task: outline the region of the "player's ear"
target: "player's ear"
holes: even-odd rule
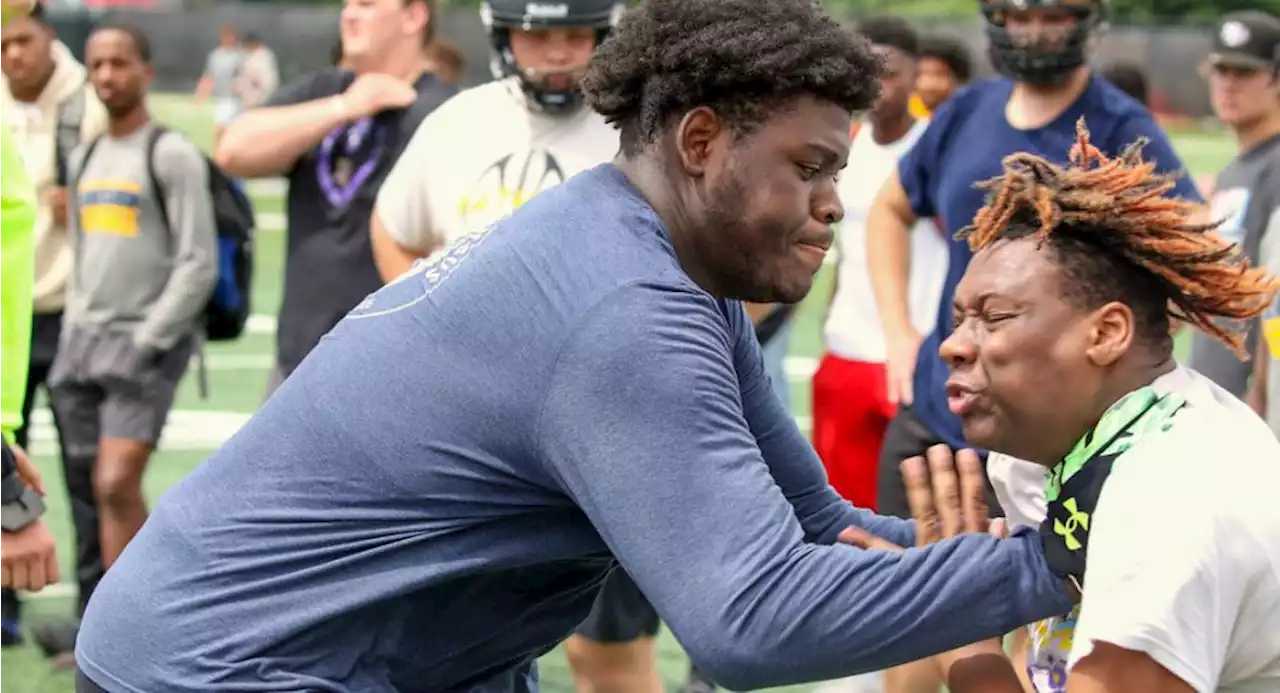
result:
[[[1090,319],[1088,341],[1085,352],[1090,361],[1100,367],[1109,366],[1121,358],[1131,347],[1136,336],[1136,320],[1133,312],[1126,304],[1114,301],[1106,304],[1094,311]]]
[[[724,127],[723,122],[710,107],[701,106],[691,110],[683,116],[677,126],[675,143],[681,164],[686,173],[692,177],[703,177],[706,173],[708,163],[711,159],[716,142]]]

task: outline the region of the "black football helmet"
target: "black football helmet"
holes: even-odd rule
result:
[[[520,68],[516,63],[510,45],[510,30],[515,29],[526,30],[542,28],[572,28],[587,27],[595,29],[597,47],[616,25],[625,10],[625,2],[620,0],[487,0],[481,4],[481,18],[489,38],[491,51],[491,69],[496,79],[516,76],[531,106],[552,114],[566,113],[575,109],[581,102],[581,94],[574,79],[572,89],[556,91],[545,86],[545,80]]]
[[[979,0],[985,21],[989,55],[993,67],[1001,73],[1019,81],[1034,84],[1052,84],[1066,77],[1069,73],[1087,62],[1093,40],[1105,25],[1107,17],[1106,0]],[[1076,26],[1063,41],[1054,41],[1052,46],[1028,44],[1017,40],[1005,26],[1005,16],[1007,12],[1035,8],[1054,8],[1068,11],[1076,17]]]

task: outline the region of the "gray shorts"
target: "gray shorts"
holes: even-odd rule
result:
[[[51,402],[62,424],[67,456],[95,456],[100,439],[115,438],[137,441],[154,448],[158,443],[178,386],[194,349],[194,338],[186,337],[168,351],[149,357],[136,347],[128,333],[84,328],[67,325],[50,376]]]

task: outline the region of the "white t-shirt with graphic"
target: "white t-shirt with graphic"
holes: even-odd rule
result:
[[[1083,601],[1072,613],[1030,625],[1028,672],[1038,693],[1063,693],[1070,668],[1090,653],[1098,640],[1145,653],[1201,693],[1259,693],[1280,691],[1280,503],[1275,502],[1280,485],[1280,443],[1249,407],[1198,373],[1181,366],[1152,383],[1157,394],[1177,393],[1189,402],[1167,432],[1143,435],[1119,458],[1104,487],[1092,519]],[[1000,500],[1039,516],[1022,513],[1010,521],[1036,525],[1044,518],[1044,474],[1030,472],[1025,463],[993,452],[987,468]]]
[[[846,213],[838,229],[838,270],[837,287],[824,328],[824,341],[829,352],[846,360],[880,363],[887,359],[885,338],[870,278],[867,251],[867,218],[872,202],[888,176],[893,175],[899,158],[912,147],[927,127],[929,121],[919,120],[900,140],[884,145],[876,143],[870,125],[859,128],[851,145],[848,168],[843,173],[837,188]],[[948,244],[931,219],[922,219],[915,224],[910,233],[910,273],[908,285],[908,305],[912,324],[924,335],[933,329],[949,260]]]
[[[486,83],[459,93],[425,118],[380,189],[375,210],[387,233],[405,248],[425,252],[482,229],[504,217],[528,199],[586,169],[612,160],[619,148],[618,133],[602,116],[585,106],[563,116],[550,116],[530,109],[514,78]]]

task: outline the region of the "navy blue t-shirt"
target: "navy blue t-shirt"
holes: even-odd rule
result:
[[[353,693],[526,690],[536,686],[533,662],[581,624],[609,570],[621,563],[698,664],[718,681],[740,690],[879,669],[994,635],[1071,607],[1034,533],[1003,540],[976,534],[906,552],[864,551],[833,543],[841,530],[855,524],[902,544],[913,542],[913,524],[855,509],[830,488],[816,454],[770,388],[750,321],[739,302],[714,299],[683,272],[661,220],[618,168],[604,164],[536,197],[486,232],[465,239],[367,298],[329,333],[243,429],[161,498],[148,521],[95,591],[77,639],[77,662],[88,677],[110,692],[340,691]]]
[[[921,218],[938,217],[950,244],[950,260],[934,331],[920,344],[913,383],[913,411],[952,448],[965,447],[960,419],[949,412],[945,391],[948,368],[939,355],[939,346],[951,332],[953,295],[972,255],[967,241],[955,240],[955,233],[970,223],[985,202],[985,192],[974,185],[1002,173],[1001,159],[1016,152],[1030,152],[1063,165],[1076,138],[1076,123],[1083,115],[1094,145],[1105,154],[1114,156],[1142,136],[1150,139],[1143,156],[1163,173],[1184,169],[1162,129],[1142,105],[1105,80],[1094,76],[1081,96],[1052,123],[1036,130],[1019,130],[1010,125],[1004,112],[1014,83],[1005,77],[980,81],[957,93],[935,113],[930,124],[916,144],[899,162],[899,177],[915,214]],[[1189,176],[1183,176],[1173,194],[1198,201],[1200,197]]]

